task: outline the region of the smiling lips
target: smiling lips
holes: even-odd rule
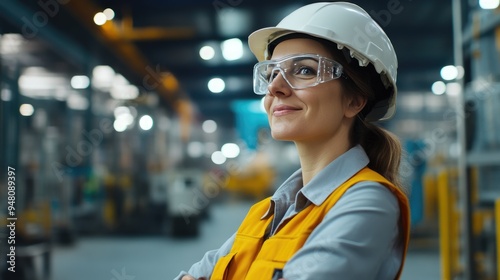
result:
[[[289,114],[299,110],[301,109],[299,108],[286,105],[278,105],[273,108],[273,116],[281,116]]]

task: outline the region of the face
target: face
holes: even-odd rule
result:
[[[348,123],[354,116],[351,107],[351,102],[344,96],[339,79],[332,80],[309,88],[301,89],[292,89],[279,73],[269,86],[269,91],[264,100],[264,106],[267,112],[273,138],[280,140],[314,142],[337,138],[348,139]],[[278,44],[274,50],[271,60],[276,60],[293,54],[317,54],[325,57],[332,58],[328,50],[320,43],[311,39],[301,38],[286,40]]]

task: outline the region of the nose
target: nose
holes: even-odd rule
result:
[[[282,71],[276,69],[273,75],[275,75],[273,79],[269,82],[268,86],[268,90],[270,95],[279,96],[287,96],[291,94],[291,88],[288,84],[283,75]]]

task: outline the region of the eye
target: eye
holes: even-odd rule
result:
[[[295,71],[295,75],[306,76],[316,76],[316,70],[311,67],[305,66],[301,66]]]
[[[268,71],[265,76],[265,77],[267,81],[271,81],[275,79],[279,72],[279,71],[275,69],[274,71]]]

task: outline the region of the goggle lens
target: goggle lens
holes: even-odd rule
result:
[[[296,89],[303,89],[315,86],[319,84],[339,78],[343,73],[341,65],[337,62],[328,58],[313,54],[302,54],[289,56],[279,60],[270,60],[257,63],[254,67],[253,83],[255,94],[264,95],[268,93],[268,87],[278,75],[281,75],[291,88]]]

